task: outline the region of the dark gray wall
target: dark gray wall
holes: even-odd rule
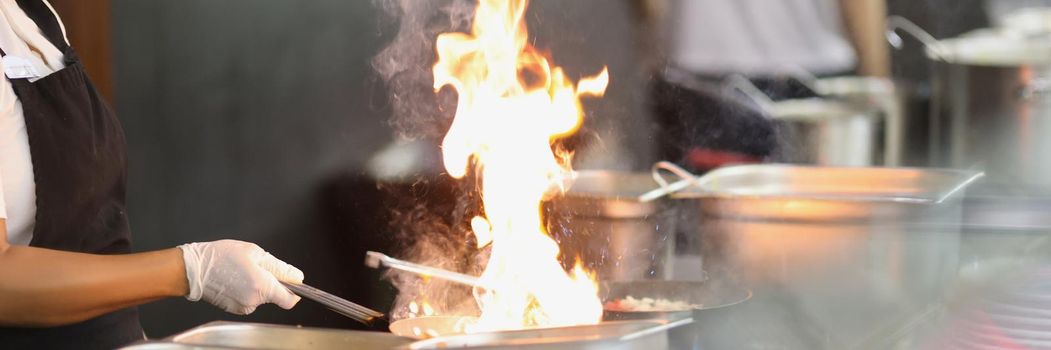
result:
[[[320,234],[317,190],[334,175],[358,172],[364,160],[390,137],[382,110],[369,100],[384,93],[370,78],[369,60],[382,43],[376,16],[369,1],[321,0],[302,1],[114,0],[113,5],[117,109],[127,132],[130,151],[130,210],[137,251],[162,248],[186,242],[232,238],[252,241],[306,270],[309,280],[339,272],[328,238]],[[248,318],[225,315],[205,304],[171,300],[143,307],[143,322],[151,336],[165,335],[216,318],[314,324],[340,324],[321,313],[280,314],[271,306]]]
[[[370,1],[362,0],[163,0],[113,0],[116,106],[126,128],[130,150],[130,212],[137,250],[160,249],[187,242],[232,238],[252,241],[304,270],[310,283],[384,310],[383,298],[360,291],[376,288],[378,277],[360,268],[363,248],[389,245],[382,227],[368,225],[382,220],[382,201],[376,200],[375,187],[360,175],[365,160],[390,139],[386,118],[385,90],[370,72],[369,61],[394,33]],[[635,62],[632,26],[627,2],[589,1],[534,1],[529,20],[540,47],[549,48],[574,79],[610,65],[612,82],[605,99],[590,102],[588,127],[603,139],[591,140],[602,147],[596,154],[619,152],[615,166],[642,168],[649,163],[650,122],[642,105],[644,76]],[[292,313],[265,306],[249,317],[227,315],[208,305],[172,299],[142,307],[144,325],[150,337],[164,336],[216,319],[352,328],[355,324],[304,301]],[[621,135],[607,131],[615,128],[632,130]]]

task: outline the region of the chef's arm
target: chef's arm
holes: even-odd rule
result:
[[[66,252],[40,248],[10,245],[7,241],[6,224],[0,218],[0,324],[24,326],[53,326],[74,323],[123,308],[166,297],[187,295],[188,289],[181,250],[177,248],[145,253],[122,255],[98,255]]]
[[[887,14],[885,0],[840,0],[840,4],[844,25],[858,54],[858,73],[867,76],[889,76],[890,66],[889,48],[884,36],[885,26],[885,21]]]
[[[41,248],[10,245],[7,240],[6,221],[0,218],[0,325],[38,327],[71,324],[124,308],[167,297],[185,296],[192,301],[204,300],[232,313],[249,314],[260,304],[275,303],[287,310],[300,300],[277,281],[302,282],[302,272],[270,255],[254,244],[230,240],[202,243],[192,243],[175,248],[145,253],[117,255],[99,255],[67,252]]]

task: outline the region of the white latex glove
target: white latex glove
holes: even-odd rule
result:
[[[188,300],[197,301],[202,299],[230,313],[246,315],[252,313],[260,304],[273,303],[285,309],[290,309],[301,299],[278,282],[302,283],[304,276],[303,272],[271,255],[255,244],[233,240],[221,240],[207,243],[192,243],[179,246],[183,253],[189,289]]]

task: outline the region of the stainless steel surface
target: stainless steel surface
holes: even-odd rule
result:
[[[551,222],[549,232],[558,239],[564,256],[570,259],[578,258],[592,269],[600,280],[631,280],[662,277],[668,273],[666,265],[673,251],[674,225],[674,213],[665,200],[645,202],[638,199],[641,194],[659,187],[650,174],[612,171],[581,171],[565,194],[544,203],[545,217]]]
[[[875,109],[864,106],[851,105],[831,100],[813,98],[781,101],[777,103],[773,117],[778,122],[781,135],[786,143],[785,156],[786,162],[832,166],[867,166],[883,164],[883,149],[882,119]]]
[[[412,340],[387,333],[301,327],[280,325],[226,322],[212,322],[165,339],[163,341],[179,344],[246,349],[266,349],[270,350],[299,349],[389,349],[408,343]]]
[[[299,284],[283,282],[281,283],[294,293],[298,295],[321,304],[333,311],[367,325],[378,325],[385,328],[387,322],[384,318],[384,314],[359,305],[321,290],[305,284]]]
[[[784,148],[781,156],[785,162],[794,163],[833,166],[866,166],[883,164],[883,126],[884,120],[878,109],[866,104],[851,104],[831,99],[817,98],[795,99],[773,101],[743,76],[733,76],[725,83],[730,87],[742,92],[749,97],[768,115],[778,124],[778,131]]]
[[[1020,8],[1002,15],[992,14],[991,19],[997,26],[1026,35],[1038,35],[1051,33],[1051,8],[1045,5]]]
[[[239,350],[239,348],[212,346],[208,346],[188,344],[183,344],[160,341],[145,341],[147,342],[142,342],[120,348],[120,350]]]
[[[734,166],[719,168],[703,176],[704,186],[688,188],[671,195],[678,199],[702,199],[701,214],[744,219],[811,221],[818,223],[832,223],[846,221],[870,221],[880,219],[906,220],[919,223],[930,223],[931,216],[918,209],[940,210],[946,207],[926,206],[961,199],[963,190],[983,176],[981,172],[943,169],[853,167],[821,167],[780,164]],[[959,221],[946,221],[951,224]]]
[[[393,258],[384,254],[372,251],[367,251],[365,265],[376,269],[383,266],[393,269],[429,277],[437,278],[470,286],[484,287],[478,277],[468,275],[433,267],[405,261]]]
[[[946,166],[984,169],[992,182],[1000,184],[1051,188],[1051,136],[1051,83],[1051,65],[989,66],[967,65],[938,62],[935,66],[932,101],[932,157],[938,164]]]
[[[926,115],[910,115],[908,105],[910,97],[908,89],[904,88],[905,84],[885,78],[858,76],[843,76],[838,77],[819,79],[814,79],[812,83],[813,90],[822,96],[871,109],[879,112],[881,117],[883,134],[882,149],[877,152],[882,153],[883,157],[878,164],[886,166],[903,166],[908,165],[909,152],[914,152],[914,142],[906,137],[911,119],[918,118],[926,118]]]
[[[604,322],[597,325],[565,327],[474,334],[430,339],[417,342],[401,347],[401,349],[541,349],[549,350],[575,349],[592,349],[613,350],[628,349],[657,350],[668,349],[666,326],[677,326],[676,324],[668,325],[660,322],[646,321],[617,321],[615,322]]]
[[[742,316],[746,324],[768,316],[762,309],[776,314],[778,308],[793,310],[794,323],[781,327],[805,326],[832,348],[856,348],[872,340],[887,337],[922,314],[931,305],[940,302],[954,283],[957,269],[960,234],[961,197],[966,186],[978,178],[979,174],[963,171],[896,168],[835,168],[776,165],[749,165],[717,169],[706,176],[713,177],[706,188],[678,193],[672,197],[688,200],[698,221],[694,226],[704,270],[714,281],[736,281],[753,290],[757,297],[750,304],[760,312]]]
[[[651,166],[651,175],[655,183],[659,185],[659,188],[648,191],[637,198],[642,202],[650,202],[662,198],[691,187],[704,188],[711,178],[707,176],[702,176],[698,177],[681,167],[671,162],[665,161],[660,161]],[[669,182],[661,172],[666,171],[676,175],[680,180],[673,182]]]
[[[669,344],[671,349],[721,349],[732,348],[740,344],[737,339],[728,341],[721,335],[730,333],[728,317],[731,313],[729,309],[745,302],[753,296],[750,291],[734,284],[710,280],[705,282],[667,281],[643,281],[602,283],[600,292],[604,302],[615,301],[626,297],[664,299],[671,301],[680,301],[699,306],[691,309],[680,311],[626,311],[605,309],[604,320],[660,320],[671,321],[688,318],[693,318],[693,323],[669,330]]]
[[[930,149],[930,165],[986,170],[990,182],[1025,187],[1051,188],[1051,138],[1046,136],[1051,134],[1051,43],[1047,33],[1033,36],[1006,27],[977,30],[952,39],[938,41],[904,18],[893,17],[888,20],[888,38],[895,38],[894,30],[902,29],[920,38],[926,45],[928,58],[933,62]]]

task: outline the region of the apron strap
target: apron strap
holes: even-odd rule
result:
[[[68,52],[69,46],[66,41],[64,32],[58,18],[52,10],[49,4],[45,3],[45,0],[16,0],[17,4],[23,9],[30,19],[32,19],[40,29],[46,38],[57,48],[64,53]]]

